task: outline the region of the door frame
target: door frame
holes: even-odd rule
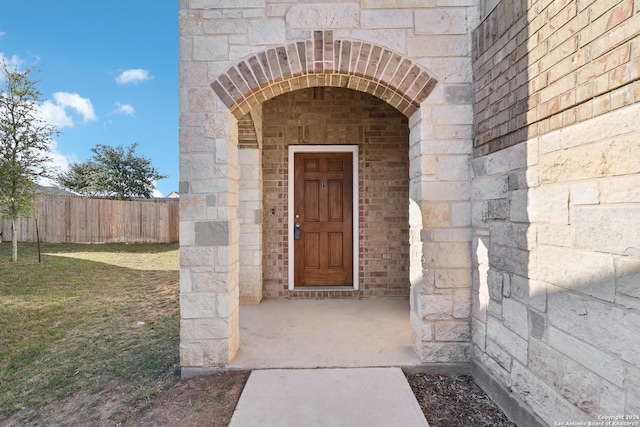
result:
[[[312,290],[324,290],[339,291],[344,290],[348,291],[359,290],[359,203],[359,171],[358,167],[359,149],[358,145],[289,145],[288,150],[288,221],[287,225],[288,245],[288,289],[291,291],[295,289],[294,266],[294,239],[291,224],[294,224],[294,153],[352,153],[353,171],[353,201],[352,216],[353,250],[352,265],[353,286],[334,286],[328,287],[318,286],[314,286]],[[309,287],[304,287],[305,291]]]

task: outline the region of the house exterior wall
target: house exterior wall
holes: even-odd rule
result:
[[[265,250],[263,259],[264,283],[265,298],[372,297],[409,297],[409,235],[408,188],[409,184],[408,159],[409,131],[407,118],[382,100],[361,92],[342,88],[320,88],[304,89],[279,96],[264,104],[264,140],[262,165],[264,172],[264,216],[263,243]],[[358,291],[288,291],[288,278],[287,231],[291,229],[287,216],[288,208],[288,145],[315,145],[334,144],[358,145],[359,154],[359,219],[360,285]],[[391,259],[382,259],[385,253],[390,255]]]
[[[245,208],[252,202],[239,165],[237,121],[278,95],[309,87],[341,87],[375,95],[408,117],[409,200],[411,204],[409,277],[411,308],[412,346],[424,362],[468,362],[470,356],[471,212],[469,170],[473,131],[471,47],[470,29],[476,26],[479,19],[477,0],[437,1],[333,1],[329,3],[287,2],[268,0],[180,0],[180,93],[181,349],[182,373],[201,372],[227,366],[238,348],[237,307],[240,293],[252,299],[252,288],[239,284],[239,272],[252,272],[251,255],[240,241],[254,238]],[[264,119],[255,127],[257,134],[269,124]]]
[[[335,87],[373,94],[408,117],[408,246],[412,346],[423,362],[470,362],[478,378],[488,378],[531,411],[543,423],[596,420],[599,415],[640,414],[640,386],[640,194],[640,10],[637,0],[486,0],[427,0],[302,2],[262,0],[180,0],[181,297],[181,366],[199,372],[226,366],[239,346],[237,319],[239,294],[260,300],[259,274],[269,283],[263,292],[274,297],[284,290],[283,269],[266,249],[267,233],[283,231],[281,224],[271,229],[269,213],[276,194],[268,185],[282,182],[283,172],[272,174],[265,165],[283,153],[282,146],[294,140],[290,135],[273,137],[277,109],[313,92],[315,87]],[[238,124],[252,113],[258,145],[238,154]],[[239,285],[239,277],[253,277],[251,286]],[[261,158],[264,175],[255,174]]]
[[[546,423],[603,421],[597,417],[640,413],[640,193],[640,10],[634,1],[557,1],[500,1],[473,34],[476,126],[473,168],[474,275],[473,280],[473,358],[476,373],[487,373]]]

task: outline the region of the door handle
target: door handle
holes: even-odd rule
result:
[[[295,223],[294,230],[294,238],[295,240],[299,240],[301,237],[301,232],[300,223]]]

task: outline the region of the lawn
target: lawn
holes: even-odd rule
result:
[[[4,241],[0,246],[0,398],[0,425],[117,425],[145,410],[160,392],[173,386],[179,379],[178,244],[114,244],[98,245],[42,244],[42,262],[39,264],[36,244],[19,244],[19,263],[10,263],[10,244]]]

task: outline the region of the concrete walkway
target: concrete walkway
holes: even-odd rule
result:
[[[240,349],[229,368],[234,369],[313,368],[353,367],[418,366],[421,362],[410,347],[411,333],[409,318],[409,301],[402,299],[382,299],[378,300],[267,300],[258,305],[240,305]]]
[[[420,362],[410,346],[409,304],[407,300],[394,299],[390,300],[267,300],[258,305],[240,305],[240,349],[230,368],[252,370],[231,421],[230,427],[360,427],[429,427],[400,367],[419,366]]]
[[[230,423],[230,427],[411,427],[429,427],[427,422],[400,368],[360,368],[354,369],[259,370],[252,372],[239,401]]]

